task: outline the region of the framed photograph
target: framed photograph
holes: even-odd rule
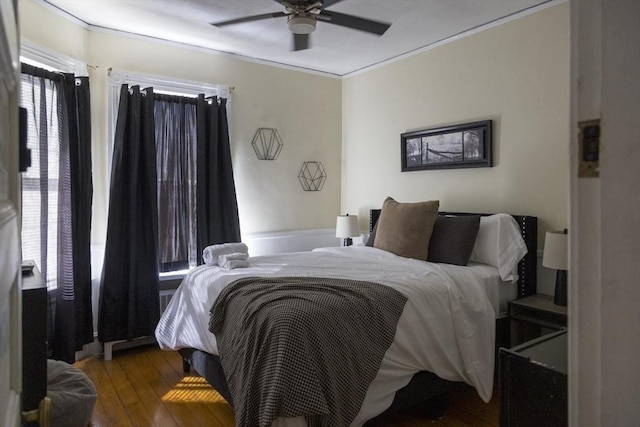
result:
[[[492,167],[492,120],[476,122],[430,129],[410,132],[401,134],[401,168],[402,172],[420,170],[481,167]]]

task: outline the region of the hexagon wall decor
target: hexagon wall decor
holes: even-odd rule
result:
[[[276,128],[259,128],[256,133],[251,144],[259,160],[276,160],[282,148],[283,144]]]
[[[320,191],[323,187],[327,176],[325,171],[321,162],[317,161],[305,161],[303,164],[298,176],[301,184],[304,191]]]

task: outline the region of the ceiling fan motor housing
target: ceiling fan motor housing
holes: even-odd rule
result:
[[[291,32],[295,34],[307,34],[311,33],[315,30],[316,24],[316,20],[312,17],[301,15],[294,15],[288,18],[288,25]]]

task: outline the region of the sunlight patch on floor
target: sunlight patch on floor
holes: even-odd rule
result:
[[[201,377],[190,376],[184,378],[162,397],[162,401],[173,402],[195,402],[218,403],[227,404],[226,400],[216,391],[211,386],[205,379]]]

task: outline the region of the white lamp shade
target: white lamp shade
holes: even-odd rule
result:
[[[361,234],[358,227],[358,219],[357,215],[337,215],[336,232],[336,237],[341,238],[345,238],[356,237]]]
[[[562,231],[549,231],[546,233],[542,265],[548,268],[559,270],[568,270],[568,235]]]

